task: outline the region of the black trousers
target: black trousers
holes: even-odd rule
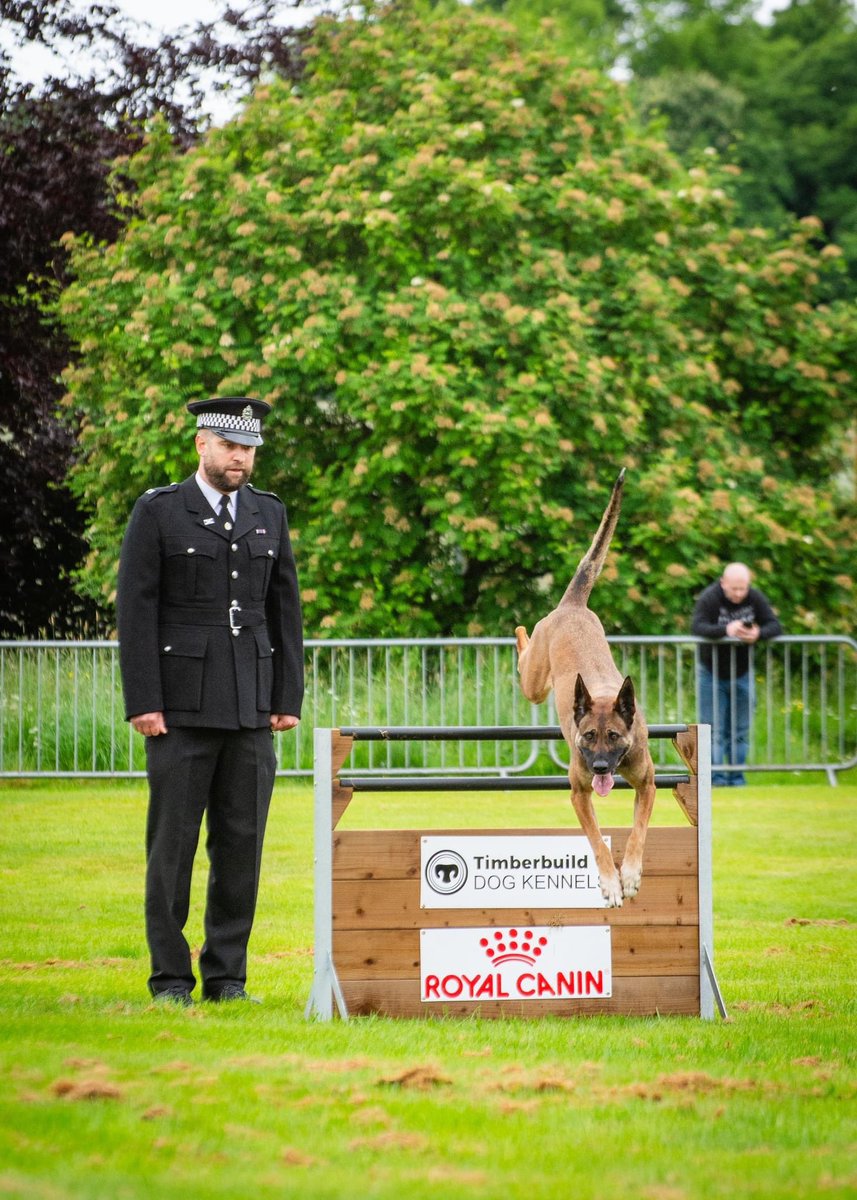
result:
[[[155,994],[175,985],[193,989],[195,983],[190,948],[183,932],[188,918],[192,870],[203,817],[206,813],[209,871],[204,925],[206,938],[198,961],[203,997],[215,995],[226,985],[246,983],[247,946],[254,918],[259,883],[263,840],[276,770],[272,733],[267,729],[216,730],[172,727],[169,733],[145,740],[150,794],[146,836],[146,931],[151,957],[150,991]]]

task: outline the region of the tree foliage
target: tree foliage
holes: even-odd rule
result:
[[[743,222],[777,225],[785,214],[820,217],[825,238],[841,245],[850,268],[850,279],[840,278],[840,289],[857,295],[857,160],[854,153],[857,115],[857,11],[852,0],[796,0],[773,14],[770,24],[760,24],[740,5],[735,9],[707,0],[702,3],[654,4],[645,9],[629,60],[640,86],[638,92],[644,110],[661,109],[669,119],[669,140],[681,153],[691,140],[698,148],[719,143],[743,171],[735,189]],[[698,107],[693,93],[713,78],[724,88],[715,101],[713,122]],[[713,124],[717,141],[703,140]]]
[[[56,413],[63,390],[59,377],[71,354],[67,336],[45,314],[43,302],[57,284],[67,280],[66,256],[58,241],[66,232],[89,233],[100,241],[115,236],[120,226],[107,183],[111,160],[139,146],[142,123],[160,112],[179,146],[195,141],[212,70],[222,85],[241,90],[268,68],[294,75],[300,34],[278,23],[276,0],[264,0],[227,12],[222,24],[212,22],[152,45],[142,42],[138,31],[109,3],[84,11],[63,0],[4,0],[0,5],[3,29],[17,44],[56,49],[74,42],[78,57],[83,46],[92,53],[92,70],[71,78],[50,77],[38,90],[16,76],[10,50],[0,50],[0,458],[0,469],[15,503],[9,506],[0,549],[0,636],[77,633],[98,628],[99,610],[74,592],[69,578],[86,552],[82,515],[64,480],[75,449],[75,415],[59,420]]]
[[[89,510],[92,551],[82,582],[106,605],[112,599],[119,542],[133,498],[146,487],[184,477],[194,466],[186,399],[213,394],[253,394],[273,403],[257,476],[290,504],[309,632],[357,635],[504,633],[541,615],[557,600],[595,528],[617,470],[629,467],[626,507],[596,601],[611,630],[653,632],[686,628],[694,594],[736,556],[754,564],[789,628],[840,627],[853,618],[853,528],[829,480],[838,465],[832,431],[848,412],[857,348],[853,309],[816,303],[825,275],[838,265],[834,248],[816,252],[817,222],[806,221],[782,237],[734,226],[728,174],[716,165],[685,170],[660,140],[635,125],[624,90],[597,71],[574,67],[546,46],[524,49],[513,26],[470,10],[429,18],[413,5],[398,5],[359,21],[323,22],[315,30],[301,87],[274,78],[257,89],[237,119],[185,152],[160,125],[115,177],[128,226],[112,245],[70,237],[77,280],[64,294],[61,313],[81,358],[66,374],[68,406],[84,415],[73,486]]]
[[[473,7],[477,10],[501,15],[514,23],[527,39],[535,37],[543,40],[548,36],[554,49],[588,65],[597,65],[605,69],[611,68],[619,52],[619,37],[628,20],[628,14],[620,0],[473,0]]]

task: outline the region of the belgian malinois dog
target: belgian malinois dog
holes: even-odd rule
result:
[[[616,907],[637,894],[641,881],[644,844],[655,797],[654,772],[645,720],[636,703],[633,680],[621,676],[613,660],[600,619],[587,607],[591,590],[602,569],[618,519],[625,473],[622,469],[596,534],[557,607],[535,625],[531,639],[522,625],[516,628],[520,682],[525,697],[533,703],[542,703],[553,687],[561,729],[571,751],[569,774],[572,804],[598,864],[601,891],[609,907]],[[603,840],[593,805],[592,790],[605,797],[614,785],[614,772],[621,766],[622,775],[635,787],[634,823],[619,872]]]

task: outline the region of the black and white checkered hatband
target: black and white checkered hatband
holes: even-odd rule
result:
[[[252,409],[249,405],[238,415],[221,412],[213,412],[199,413],[197,417],[197,428],[206,428],[225,433],[235,432],[259,436],[261,432],[261,420],[253,417]]]

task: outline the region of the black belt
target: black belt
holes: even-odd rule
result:
[[[234,601],[230,607],[209,607],[172,605],[162,607],[159,612],[159,623],[163,625],[222,626],[237,631],[243,628],[259,627],[266,623],[266,616],[264,610],[242,607]]]

